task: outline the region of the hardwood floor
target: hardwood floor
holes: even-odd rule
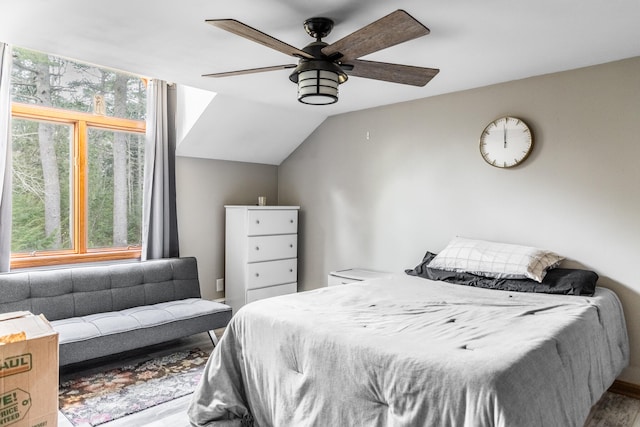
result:
[[[153,346],[140,351],[131,352],[126,354],[125,358],[109,359],[104,359],[84,364],[79,364],[67,369],[61,369],[60,376],[61,381],[78,376],[86,375],[121,365],[124,362],[137,362],[152,357],[156,357],[182,350],[191,348],[212,349],[212,344],[209,336],[205,333],[162,345]],[[640,427],[640,400],[613,393],[607,392],[594,407],[584,427]],[[190,399],[190,395],[175,400],[111,422],[103,424],[99,427],[190,427],[186,412]],[[59,412],[58,423],[59,427],[86,427],[84,426],[74,426]],[[215,331],[219,339],[222,335],[224,328]]]

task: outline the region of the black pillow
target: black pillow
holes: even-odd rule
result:
[[[424,278],[458,284],[485,288],[521,292],[530,292],[558,294],[592,296],[595,291],[596,283],[599,277],[595,272],[588,270],[560,268],[555,268],[548,270],[542,282],[540,283],[530,279],[511,279],[486,277],[464,272],[455,272],[429,268],[428,264],[437,255],[427,251],[422,262],[413,269],[404,270],[407,274]]]

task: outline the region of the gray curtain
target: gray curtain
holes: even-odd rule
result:
[[[144,185],[143,189],[142,260],[173,257],[179,256],[175,189],[175,120],[176,90],[175,85],[170,85],[160,80],[152,80],[149,84],[147,95],[147,116],[145,151]]]
[[[0,42],[0,272],[6,272],[10,270],[11,248],[12,205],[11,198],[11,181],[12,175],[11,158],[12,152],[11,148],[10,125],[11,108],[10,91],[10,80],[12,61],[11,46]]]

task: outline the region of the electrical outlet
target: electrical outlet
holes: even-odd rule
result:
[[[224,278],[220,278],[216,280],[216,291],[219,292],[224,291]]]

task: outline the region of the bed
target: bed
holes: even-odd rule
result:
[[[194,394],[188,412],[193,426],[428,426],[582,426],[593,406],[628,363],[630,348],[619,298],[610,290],[598,286],[592,296],[507,291],[442,282],[398,273],[392,277],[321,289],[263,300],[247,305],[233,317],[207,365],[201,381]]]
[[[583,426],[590,410],[629,362],[629,345],[623,313],[618,297],[609,289],[596,287],[598,276],[594,271],[560,268],[563,257],[551,251],[531,247],[456,237],[437,255],[428,251],[420,264],[406,274],[257,301],[242,308],[234,316],[208,362],[188,411],[193,426],[399,426],[480,426],[484,427]]]

